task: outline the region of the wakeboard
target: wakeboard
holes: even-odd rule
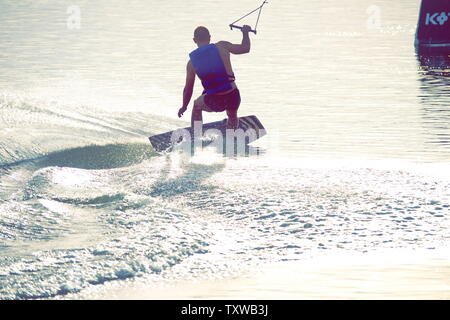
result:
[[[190,126],[185,128],[179,129],[155,135],[149,137],[150,142],[154,149],[159,152],[170,150],[172,149],[174,145],[181,143],[192,136],[192,130]],[[248,144],[266,135],[266,131],[263,125],[255,115],[251,115],[249,116],[239,117],[238,129],[242,129],[241,131],[237,130],[235,132],[240,132],[245,134],[245,144]],[[210,131],[214,131],[216,135],[219,133],[223,136],[223,141],[226,141],[227,128],[226,127],[226,119],[223,120],[204,124],[203,125],[203,131],[206,135]],[[204,140],[207,144],[215,140],[214,136],[208,137],[206,136]],[[180,135],[179,132],[184,132],[184,135]],[[217,129],[215,130],[209,130],[211,129]],[[203,143],[204,147],[205,143]]]

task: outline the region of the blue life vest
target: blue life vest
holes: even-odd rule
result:
[[[235,80],[233,75],[228,75],[216,44],[208,44],[193,51],[189,54],[191,62],[197,74],[201,80],[204,88],[203,94],[212,94],[226,91],[232,89],[231,83]]]

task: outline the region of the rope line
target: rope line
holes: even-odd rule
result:
[[[241,29],[243,28],[236,25],[234,24],[236,23],[248,16],[259,10],[257,19],[254,30],[252,30],[250,31],[256,34],[256,30],[260,17],[263,6],[268,3],[266,0],[264,0],[262,4],[257,8],[246,14],[230,24],[230,27],[231,29],[236,28]]]
[[[266,1],[265,0],[259,8],[259,10],[257,20],[255,26],[255,30],[254,28],[255,32],[259,21],[263,6],[268,2]]]

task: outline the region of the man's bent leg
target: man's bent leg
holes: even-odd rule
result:
[[[202,109],[201,104],[203,100],[203,96],[198,97],[194,102],[191,119],[191,128],[192,136],[194,144],[193,145],[194,149],[196,149],[202,146],[201,139],[203,135],[203,128]]]
[[[227,110],[227,114],[228,118],[227,123],[227,129],[237,129],[239,120],[238,119],[237,114],[237,110]]]
[[[194,140],[194,148],[201,147],[201,139],[203,136],[203,124],[202,111],[213,112],[205,103],[204,99],[205,95],[202,95],[194,101],[194,103],[191,120],[191,127]]]
[[[194,101],[194,104],[192,112],[191,121],[191,127],[194,128],[194,123],[197,121],[203,122],[202,115],[202,109],[198,102],[198,101],[201,97],[198,98],[198,99]]]
[[[194,102],[194,105],[192,113],[191,121],[191,125],[192,129],[195,121],[198,121],[203,122],[202,115],[202,111],[213,112],[215,112],[213,110],[206,105],[204,99],[205,95],[201,95],[201,96],[197,98]]]

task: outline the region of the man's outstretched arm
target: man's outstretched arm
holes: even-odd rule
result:
[[[225,41],[221,41],[220,44],[227,49],[230,53],[237,54],[243,54],[248,53],[250,52],[251,44],[249,34],[251,27],[247,25],[244,25],[241,30],[243,35],[242,41],[241,44],[233,44],[229,42]]]
[[[195,70],[191,62],[189,61],[187,65],[186,72],[187,73],[185,86],[183,92],[183,104],[181,108],[179,109],[178,116],[181,117],[186,110],[192,97],[194,84],[195,82]]]

